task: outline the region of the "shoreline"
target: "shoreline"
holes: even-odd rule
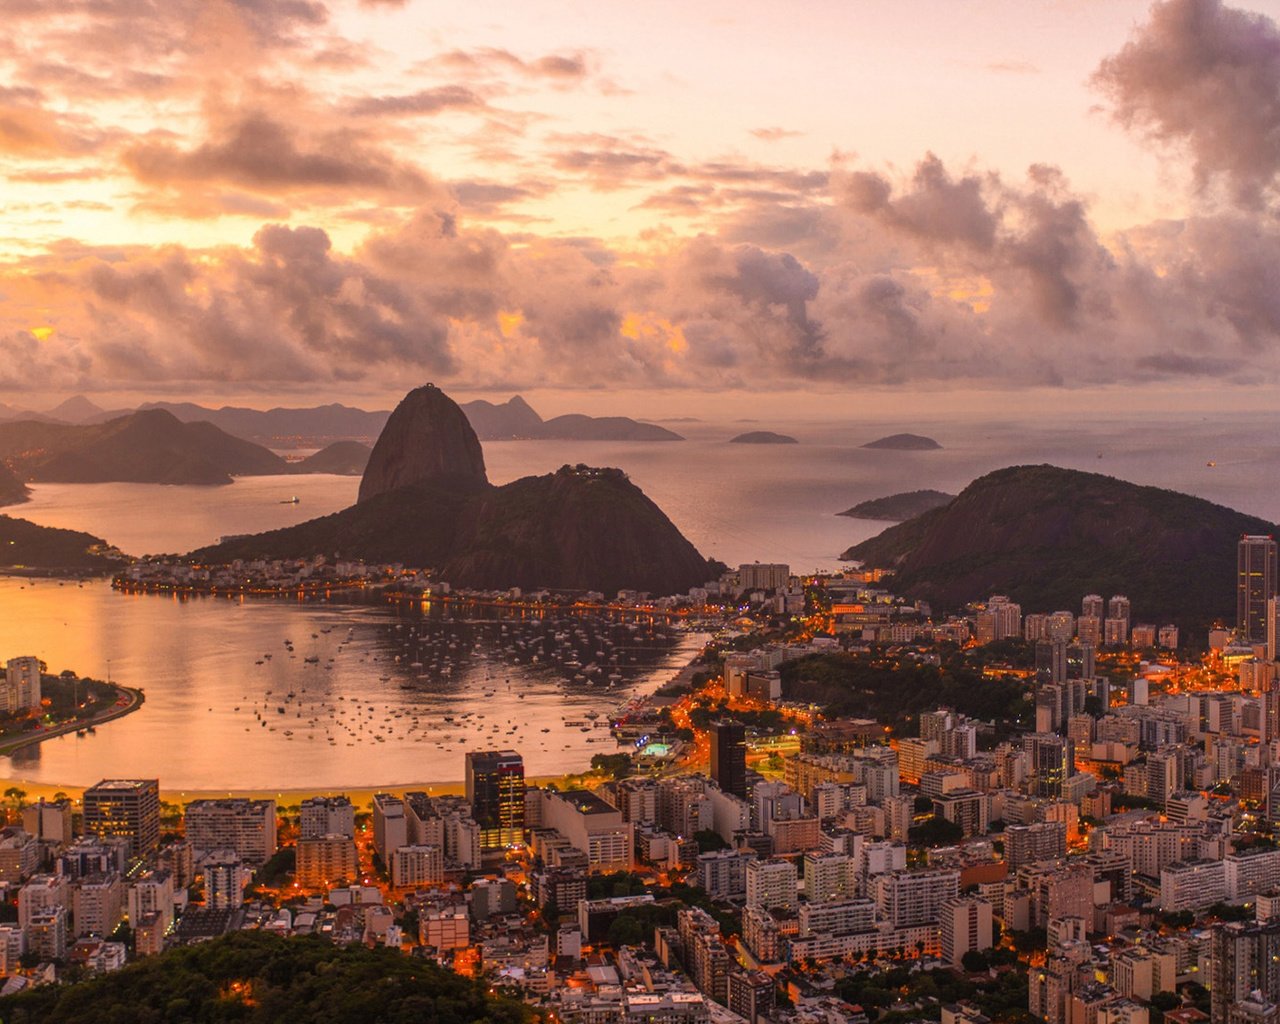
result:
[[[111,708],[88,719],[74,719],[43,730],[38,730],[5,743],[0,743],[0,756],[9,757],[21,751],[59,737],[88,728],[94,728],[125,716],[141,708],[145,701],[145,693],[140,689],[112,683],[111,685],[120,696]]]

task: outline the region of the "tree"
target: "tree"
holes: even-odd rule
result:
[[[962,956],[961,963],[965,970],[970,973],[976,973],[987,970],[990,966],[987,958],[982,952],[975,950],[969,950]]]
[[[4,797],[9,801],[11,810],[8,817],[16,818],[20,816],[21,808],[27,795],[26,791],[16,786],[11,786],[4,790]]]
[[[711,852],[731,848],[729,844],[715,831],[711,829],[704,829],[696,832],[693,837],[698,846],[699,853]]]
[[[622,779],[627,777],[632,773],[633,763],[629,754],[623,753],[606,754],[602,753],[594,755],[591,759],[591,768],[615,779]]]
[[[616,948],[628,945],[638,945],[643,941],[644,932],[638,920],[629,914],[621,914],[610,926],[608,932],[608,942]]]
[[[954,844],[963,838],[964,834],[961,826],[935,814],[921,824],[910,828],[908,834],[909,841],[913,844],[930,847],[944,846]]]

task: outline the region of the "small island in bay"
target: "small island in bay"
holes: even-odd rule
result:
[[[862,445],[866,449],[876,449],[906,451],[942,449],[942,445],[930,437],[909,433],[897,433],[880,438]]]
[[[845,517],[902,522],[947,504],[957,496],[952,494],[930,489],[904,492],[862,502],[838,514]]]
[[[795,444],[799,443],[797,439],[788,435],[767,431],[753,431],[740,434],[730,439],[729,443],[746,444]]]

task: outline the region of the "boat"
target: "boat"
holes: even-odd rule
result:
[[[291,498],[281,500],[279,503],[283,504],[287,504],[294,505],[300,504],[300,498],[296,496],[289,497]]]

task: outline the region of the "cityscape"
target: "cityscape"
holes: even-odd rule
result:
[[[0,977],[0,1024],[1280,1024],[1280,0],[713,0],[583,4],[575,0],[0,0]]]
[[[1280,780],[1266,753],[1280,735],[1280,699],[1274,656],[1280,631],[1276,540],[1248,534],[1237,541],[1237,617],[1192,648],[1171,624],[1144,623],[1125,595],[1082,595],[1078,610],[1030,611],[999,595],[935,622],[928,608],[891,595],[883,569],[798,578],[785,564],[746,563],[671,603],[721,624],[687,669],[647,700],[631,702],[609,721],[618,751],[593,758],[591,771],[553,781],[527,778],[519,749],[466,749],[463,785],[356,797],[328,793],[281,800],[232,796],[171,803],[160,779],[105,779],[72,796],[6,791],[8,824],[0,834],[0,867],[12,916],[0,929],[5,995],[58,977],[116,971],[134,959],[244,931],[382,946],[489,983],[559,1021],[870,1021],[941,1014],[944,1020],[1132,1021],[1251,1021],[1280,999],[1269,965],[1280,942],[1280,853],[1271,837],[1280,812]],[[969,693],[949,707],[920,704],[928,692],[878,694],[875,717],[835,714],[819,702],[783,698],[828,672],[959,665],[1007,698],[995,716]],[[7,661],[3,698],[10,717],[46,714],[38,659],[17,656]]]

